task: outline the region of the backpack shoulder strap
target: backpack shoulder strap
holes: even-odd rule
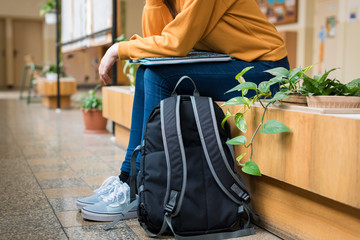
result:
[[[160,103],[161,129],[167,167],[167,186],[164,206],[165,204],[165,211],[169,213],[173,216],[176,216],[180,210],[184,196],[186,187],[187,171],[186,159],[180,123],[180,114],[181,96],[175,96],[162,100]]]
[[[230,165],[224,150],[220,137],[212,99],[207,97],[196,97],[192,96],[190,97],[199,134],[206,159],[211,172],[218,185],[229,198],[239,205],[250,200],[250,195],[245,185],[238,179]]]

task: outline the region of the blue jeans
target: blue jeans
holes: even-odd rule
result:
[[[212,98],[217,101],[226,101],[234,97],[239,96],[239,92],[224,93],[239,84],[234,78],[244,67],[255,66],[244,75],[245,80],[258,84],[271,78],[270,74],[264,72],[265,70],[277,67],[284,67],[289,69],[288,58],[283,59],[275,62],[271,61],[263,61],[247,62],[239,60],[228,62],[169,65],[151,66],[140,66],[137,72],[134,101],[133,105],[130,137],[125,159],[121,167],[121,171],[130,172],[130,159],[133,152],[136,147],[141,144],[146,122],[152,110],[158,105],[160,101],[170,96],[177,82],[182,76],[187,75],[193,79],[198,89],[201,96],[207,96]],[[184,80],[177,89],[177,94],[192,94],[193,90],[193,86],[190,81]],[[139,169],[140,159],[138,155],[137,162],[137,169]],[[250,90],[247,96],[250,96],[251,92]]]

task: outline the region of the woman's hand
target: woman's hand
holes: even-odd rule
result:
[[[99,67],[99,74],[105,85],[113,83],[112,82],[112,81],[108,74],[109,71],[118,58],[118,43],[115,43],[107,50],[105,54],[101,60]]]

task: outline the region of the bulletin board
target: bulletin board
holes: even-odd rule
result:
[[[297,22],[298,0],[256,0],[261,10],[268,19],[269,21],[275,25],[286,24],[291,23],[295,23]]]

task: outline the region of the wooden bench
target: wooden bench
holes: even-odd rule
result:
[[[51,80],[46,80],[48,79],[42,77],[38,77],[37,80],[37,90],[38,92],[41,96],[42,100],[42,104],[50,108],[57,108],[57,81]],[[75,79],[73,78],[60,78],[60,107],[63,108],[67,108],[71,106],[71,95],[76,93],[77,89],[77,85]]]

